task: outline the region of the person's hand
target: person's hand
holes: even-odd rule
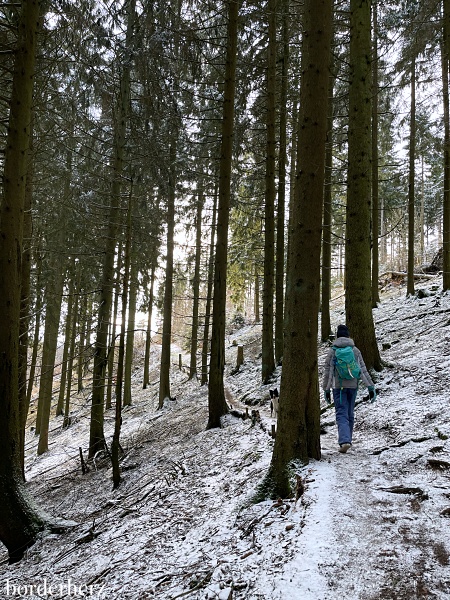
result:
[[[377,395],[376,391],[373,385],[368,387],[369,396],[369,400],[371,403],[375,402]]]
[[[328,390],[324,390],[325,399],[328,405],[330,405],[332,401],[331,398],[331,390],[327,389]]]

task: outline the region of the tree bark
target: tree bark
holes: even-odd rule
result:
[[[373,90],[372,97],[372,306],[376,307],[380,301],[379,292],[379,222],[380,218],[379,211],[379,193],[378,176],[379,164],[378,141],[378,96],[379,92],[378,85],[378,9],[377,0],[372,0],[372,7],[373,37],[372,46],[373,50],[372,65],[372,86]]]
[[[6,148],[4,158],[3,193],[0,208],[0,346],[1,350],[0,371],[0,410],[2,417],[0,421],[0,540],[7,547],[11,563],[21,559],[26,548],[33,544],[39,531],[44,525],[46,518],[38,512],[27,495],[23,482],[21,457],[20,436],[21,426],[18,383],[19,379],[19,341],[20,293],[23,239],[25,192],[32,106],[32,100],[38,25],[40,21],[41,2],[24,0],[18,28],[18,39],[16,48]]]
[[[163,310],[163,325],[161,355],[160,370],[159,402],[158,407],[162,408],[165,400],[170,398],[170,362],[172,331],[173,285],[174,257],[175,199],[176,173],[177,139],[177,133],[174,132],[169,151],[170,159],[170,165],[169,186],[167,202],[167,246],[165,276],[164,301]]]
[[[88,295],[85,293],[82,300],[82,306],[80,312],[80,338],[78,348],[77,371],[77,381],[78,379],[77,387],[78,393],[84,389],[83,382],[84,366],[84,362],[86,354],[86,346],[88,323]]]
[[[73,273],[73,277],[76,281],[74,288],[73,308],[71,317],[66,316],[70,323],[69,334],[70,343],[68,353],[66,376],[67,383],[64,406],[63,428],[70,426],[70,404],[73,374],[73,367],[76,343],[77,332],[78,314],[80,283],[80,265],[76,265],[76,273]]]
[[[334,75],[330,73],[328,95],[329,95],[327,125],[327,137],[325,161],[325,179],[324,200],[323,223],[322,248],[322,276],[321,299],[321,341],[327,341],[332,332],[331,327],[330,305],[331,293],[331,262],[332,254],[331,249],[332,235],[332,180],[333,158],[333,119],[334,105],[333,101],[334,89]]]
[[[306,463],[309,457],[320,459],[320,415],[317,348],[320,292],[320,260],[326,141],[330,51],[332,26],[332,0],[306,0],[304,6],[302,57],[301,67],[302,71],[298,136],[295,200],[289,225],[289,251],[287,277],[283,370],[280,393],[281,400],[278,417],[278,429],[270,469],[261,491],[274,497],[288,497],[291,492],[291,476],[297,462]]]
[[[144,366],[143,389],[146,389],[149,383],[149,373],[150,359],[151,339],[152,333],[151,329],[153,308],[154,298],[154,287],[156,266],[154,264],[151,269],[149,297],[147,313],[147,329],[146,334],[145,353]]]
[[[49,424],[53,391],[54,372],[60,319],[65,269],[61,263],[61,256],[54,256],[51,266],[51,272],[48,279],[46,289],[46,308],[44,338],[39,389],[38,409],[36,427],[36,434],[39,434],[38,455],[42,454],[48,450],[48,444]],[[60,247],[64,247],[64,232],[60,230]]]
[[[114,280],[114,264],[118,230],[120,221],[120,199],[128,118],[130,101],[130,61],[128,55],[122,69],[114,132],[114,152],[112,174],[111,199],[103,267],[94,358],[89,450],[89,458],[93,457],[96,452],[105,448],[104,425],[104,399],[105,375],[108,359],[108,330],[111,316],[112,300]],[[135,0],[130,0],[128,7],[127,29],[125,45],[128,52],[131,47],[135,14]]]
[[[416,136],[416,105],[415,94],[416,82],[416,60],[413,56],[411,67],[411,94],[410,117],[410,132],[409,155],[409,171],[408,194],[408,242],[407,295],[414,295],[415,291],[414,280],[415,248],[415,158]]]
[[[231,193],[231,175],[234,123],[235,80],[237,57],[238,20],[239,4],[238,0],[228,0],[228,16],[227,39],[222,127],[219,181],[219,194],[217,224],[217,237],[215,259],[212,334],[208,394],[209,417],[207,428],[221,427],[221,419],[228,411],[224,390],[225,342],[226,300],[227,260],[230,199]]]
[[[274,216],[275,208],[275,196],[276,134],[275,136],[276,116],[276,56],[277,52],[276,33],[276,20],[277,0],[268,0],[268,39],[266,113],[266,157],[265,190],[264,263],[262,331],[262,383],[267,383],[275,370],[274,343],[274,252],[275,220]]]
[[[197,361],[198,339],[199,313],[200,270],[201,254],[202,213],[204,201],[202,183],[198,192],[196,222],[196,239],[195,262],[193,282],[193,297],[192,320],[191,336],[190,359],[189,380],[197,376]]]
[[[370,236],[371,204],[371,101],[372,97],[371,72],[370,0],[351,0],[350,9],[350,73],[348,151],[348,175],[346,223],[345,272],[346,298],[346,318],[351,334],[363,355],[368,368],[382,369],[375,333],[372,311],[371,260]]]
[[[282,0],[282,28],[283,52],[281,65],[280,112],[280,122],[278,176],[277,226],[276,245],[276,264],[275,287],[276,292],[275,309],[275,363],[280,364],[282,359],[283,347],[284,294],[285,256],[285,196],[287,152],[287,105],[289,54],[289,0]]]
[[[115,406],[115,424],[113,436],[111,452],[113,475],[113,486],[115,490],[119,485],[121,480],[119,462],[120,438],[122,419],[122,398],[124,371],[125,342],[127,323],[126,318],[128,299],[128,295],[131,267],[132,227],[132,187],[131,185],[128,204],[127,219],[126,238],[124,256],[124,271],[122,297],[121,329],[119,339],[119,347],[117,371],[117,380]],[[131,393],[130,395],[130,404],[131,402]]]
[[[25,460],[25,430],[29,407],[29,403],[27,395],[28,346],[29,341],[31,275],[31,270],[32,254],[31,250],[32,236],[32,206],[34,163],[32,147],[33,137],[32,125],[30,131],[30,146],[28,156],[27,173],[24,204],[24,221],[23,234],[24,246],[22,259],[21,282],[20,317],[19,344],[19,407],[21,423],[20,440],[22,471],[25,480],[24,462]]]
[[[64,339],[64,345],[60,373],[60,383],[58,401],[56,411],[56,415],[62,415],[64,411],[64,406],[66,387],[67,370],[68,360],[71,343],[71,333],[73,313],[75,279],[74,268],[74,260],[68,272],[69,284],[67,302],[67,312]]]
[[[217,205],[218,197],[218,187],[216,183],[214,191],[213,207],[211,227],[208,264],[208,277],[206,301],[204,327],[202,349],[202,362],[201,385],[206,385],[208,382],[208,352],[210,340],[209,339],[210,321],[214,276],[214,244],[216,228]]]
[[[35,318],[35,322],[33,340],[33,346],[27,388],[26,402],[25,419],[28,414],[28,409],[30,405],[33,388],[34,386],[38,352],[39,346],[39,338],[42,304],[41,269],[42,271],[42,260],[39,255],[36,259],[37,265],[36,288]]]
[[[442,238],[443,252],[443,291],[450,290],[450,118],[449,85],[450,47],[450,0],[443,0],[443,11],[444,21],[443,28],[442,61],[443,97],[444,119],[444,178],[443,201]]]
[[[120,294],[122,261],[122,242],[119,242],[117,257],[116,276],[113,294],[114,294],[113,305],[113,314],[112,321],[109,328],[109,339],[107,365],[106,397],[105,409],[109,410],[112,406],[113,389],[115,389],[114,383],[115,379],[114,374],[117,370],[116,359],[116,333],[118,310]]]
[[[134,349],[135,332],[136,326],[136,310],[138,287],[138,267],[133,250],[133,245],[132,243],[130,260],[131,260],[130,272],[128,321],[126,335],[126,349],[125,358],[124,381],[123,406],[128,406],[132,404],[131,386]]]

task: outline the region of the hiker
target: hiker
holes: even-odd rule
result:
[[[352,437],[354,421],[354,411],[359,377],[368,388],[370,402],[375,402],[376,394],[374,384],[366,367],[361,353],[350,336],[347,326],[340,324],[337,329],[335,341],[326,358],[323,382],[323,388],[326,401],[331,405],[331,388],[333,393],[338,433],[339,452],[345,453],[352,447]]]
[[[275,413],[275,417],[276,419],[278,415],[279,401],[279,393],[277,388],[273,389],[269,390],[271,400],[270,404],[271,412],[271,418],[273,415],[273,413]]]

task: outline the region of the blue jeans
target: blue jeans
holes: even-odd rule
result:
[[[336,416],[336,421],[338,428],[338,442],[340,445],[346,443],[352,443],[352,437],[354,421],[354,411],[357,392],[357,388],[343,388],[342,390],[339,388],[333,388],[333,394]]]

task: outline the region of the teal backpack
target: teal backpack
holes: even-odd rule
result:
[[[332,346],[335,352],[335,357],[334,362],[337,373],[342,385],[342,380],[359,379],[361,370],[356,360],[353,350],[351,346],[341,347]]]

